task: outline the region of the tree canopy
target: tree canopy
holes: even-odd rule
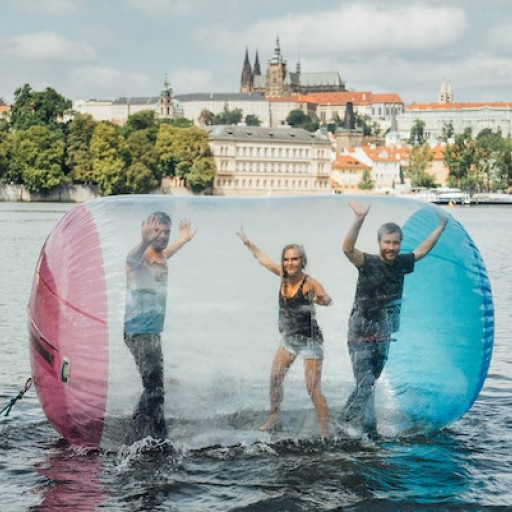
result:
[[[129,193],[146,193],[157,189],[164,175],[177,176],[184,179],[193,190],[200,191],[210,186],[213,180],[215,167],[206,132],[194,127],[189,119],[157,119],[154,110],[144,110],[130,115],[124,125],[120,127],[108,121],[96,121],[90,115],[71,112],[71,102],[50,88],[38,93],[26,84],[16,90],[10,114],[0,126],[0,182],[22,184],[32,191],[45,191],[69,183],[95,185],[102,195]],[[235,117],[241,116],[241,112],[234,111]],[[225,115],[233,115],[226,109]]]
[[[286,123],[290,126],[294,128],[302,128],[312,132],[317,130],[319,127],[318,121],[313,119],[298,108],[297,110],[292,110],[288,115],[286,119]]]

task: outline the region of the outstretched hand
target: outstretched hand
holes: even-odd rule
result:
[[[352,200],[348,202],[348,204],[352,209],[353,210],[355,215],[360,218],[365,218],[369,211],[372,205],[368,204],[364,204],[357,202],[359,201]]]
[[[141,231],[141,236],[144,243],[151,244],[158,237],[164,226],[162,224],[156,216],[151,216],[143,221],[142,220]]]
[[[196,233],[197,231],[197,227],[196,229],[192,231],[191,228],[191,223],[190,219],[181,219],[179,223],[179,238],[184,241],[187,241],[191,240]]]

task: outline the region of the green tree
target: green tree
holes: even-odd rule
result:
[[[64,184],[68,181],[63,171],[65,144],[60,136],[45,126],[32,126],[28,129],[15,132],[12,137],[12,150],[9,175],[15,183],[23,183],[29,191],[45,192]]]
[[[249,114],[245,117],[245,122],[247,126],[261,126],[261,122],[257,115]]]
[[[92,165],[92,155],[90,149],[90,144],[97,122],[88,114],[77,113],[68,125],[66,165],[69,170],[69,176],[73,182],[89,184],[94,184],[94,179]]]
[[[214,160],[208,142],[208,136],[206,132],[196,127],[182,129],[167,125],[161,125],[157,136],[156,149],[158,156],[158,167],[162,175],[175,176],[185,179],[192,188],[197,191],[203,190],[210,186],[213,181],[215,170]]]
[[[197,191],[202,190],[210,186],[213,181],[215,170],[215,166],[213,156],[208,141],[208,136],[205,131],[194,127],[177,131],[173,139],[173,151],[176,159],[175,172],[176,176],[183,178]]]
[[[299,109],[290,111],[286,119],[286,123],[290,126],[294,128],[300,128],[305,129],[312,132],[316,131],[319,127],[318,121],[313,119],[309,116]]]
[[[409,158],[409,164],[408,175],[411,180],[411,185],[414,187],[433,187],[435,182],[434,176],[426,171],[427,167],[433,161],[433,154],[428,144],[426,143],[420,146],[413,146]]]
[[[122,126],[120,132],[126,139],[134,132],[141,130],[145,130],[148,136],[153,142],[156,140],[157,124],[154,110],[143,110],[130,115],[127,119],[126,123]]]
[[[413,145],[422,146],[426,142],[425,133],[424,135],[425,122],[417,118],[414,122],[410,132],[409,143]]]
[[[215,164],[213,158],[209,157],[203,157],[195,160],[192,164],[187,175],[187,182],[193,190],[199,192],[211,186],[215,173]]]
[[[11,107],[11,125],[14,130],[24,130],[36,125],[46,126],[53,130],[57,129],[62,130],[63,126],[62,121],[64,114],[71,111],[72,104],[71,100],[67,99],[51,88],[47,88],[41,92],[36,92],[31,89],[30,85],[26,84],[24,86],[15,90],[14,101]]]
[[[488,129],[480,131],[476,139],[474,159],[474,168],[478,178],[478,184],[483,190],[491,191],[506,190],[510,182],[512,167],[511,156],[512,146],[512,142],[510,138],[503,138],[500,129],[495,133]]]
[[[472,136],[472,132],[471,128],[466,128],[463,133],[456,134],[454,143],[446,147],[444,158],[444,163],[449,167],[449,175],[448,182],[449,186],[461,188],[469,191],[474,190],[479,186],[475,175],[472,171],[472,166],[474,161],[475,151],[475,142]]]
[[[183,117],[179,117],[175,119],[162,119],[158,121],[157,125],[163,124],[167,124],[180,128],[187,128],[193,126],[193,122],[189,119]]]
[[[364,114],[363,115],[357,112],[354,112],[354,124],[356,128],[362,130],[364,136],[372,136],[372,128],[371,119],[368,115]]]
[[[213,124],[213,122],[214,114],[210,111],[206,109],[203,109],[200,114],[199,118],[198,119],[199,124],[205,126],[209,126]]]
[[[213,125],[236,125],[242,120],[243,114],[242,109],[235,109],[231,111],[225,105],[223,112],[218,114],[214,115],[211,123]]]
[[[449,122],[444,122],[440,138],[441,141],[446,142],[453,137],[455,133],[454,129],[453,124],[450,120]]]
[[[8,180],[9,167],[9,163],[11,159],[11,134],[4,131],[0,131],[0,183],[6,183]]]
[[[9,118],[7,112],[5,112],[0,114],[0,132],[6,132],[10,131],[10,127]]]
[[[92,156],[92,163],[93,177],[102,195],[110,195],[124,193],[126,190],[126,184],[125,165],[120,155],[124,150],[124,139],[119,133],[118,129],[112,123],[105,121],[101,121],[96,126],[93,134],[91,140],[90,148]]]
[[[155,145],[155,149],[157,154],[157,165],[161,175],[164,175],[172,177],[176,175],[175,167],[177,162],[177,156],[174,152],[173,141],[174,137],[178,132],[179,128],[173,126],[169,124],[160,124]]]
[[[131,193],[148,193],[160,184],[160,172],[158,171],[157,162],[158,157],[156,147],[152,140],[152,128],[148,128],[132,132],[125,142],[123,155],[127,168],[126,181],[127,191]]]
[[[362,190],[370,190],[374,189],[376,183],[372,180],[370,171],[366,168],[363,172],[360,182],[358,183],[358,187]]]
[[[130,193],[148,193],[155,189],[160,183],[155,177],[154,172],[146,165],[142,161],[137,161],[128,167],[126,171],[126,191]]]

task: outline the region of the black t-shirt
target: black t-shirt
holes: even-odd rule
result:
[[[359,274],[353,308],[350,315],[348,337],[349,341],[360,339],[389,339],[390,335],[398,330],[400,318],[400,308],[405,274],[411,273],[414,269],[414,253],[398,254],[392,264],[384,263],[378,256],[364,253],[364,263],[358,270]]]

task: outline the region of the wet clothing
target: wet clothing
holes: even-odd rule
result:
[[[361,340],[348,342],[349,353],[356,382],[356,387],[352,392],[343,408],[340,418],[344,421],[349,421],[353,419],[358,419],[364,431],[371,436],[376,436],[377,430],[374,397],[374,388],[376,380],[380,377],[388,357],[390,341],[386,340],[374,341],[369,341]]]
[[[384,263],[378,256],[364,253],[364,263],[358,270],[359,274],[354,303],[349,320],[348,340],[351,341],[367,339],[372,341],[390,339],[392,334],[399,330],[401,301],[403,290],[404,276],[414,270],[414,253],[398,254],[392,264]]]
[[[126,442],[131,443],[137,440],[150,436],[156,439],[167,439],[167,432],[164,411],[163,359],[160,334],[139,334],[133,335],[125,334],[125,342],[133,356],[142,380],[143,391],[132,417],[131,432]]]
[[[295,294],[291,297],[284,297],[283,292],[284,282],[279,290],[279,330],[281,334],[281,339],[280,346],[295,356],[300,355],[306,359],[323,359],[323,336],[316,320],[316,314],[314,302],[311,298],[304,294],[303,288],[308,276],[304,275],[303,279]]]
[[[393,333],[399,330],[401,302],[403,292],[404,276],[414,270],[415,257],[413,253],[398,254],[392,264],[386,264],[378,256],[364,253],[364,263],[358,270],[359,274],[354,303],[349,319],[348,338],[348,345],[356,386],[343,408],[340,419],[346,422],[357,418],[366,434],[376,437],[377,433],[374,398],[375,381],[380,377],[388,357],[389,348]]]
[[[139,263],[133,263],[127,260],[127,269],[128,291],[125,309],[124,330],[124,340],[133,356],[143,384],[143,391],[132,418],[131,432],[126,441],[130,443],[148,436],[158,439],[165,439],[167,435],[164,412],[164,397],[163,360],[160,334],[163,330],[166,306],[168,270],[166,258],[159,258],[150,253]]]
[[[128,294],[126,303],[125,314],[124,332],[128,334],[149,334],[162,333],[164,325],[167,293],[168,270],[166,260],[150,262],[145,258],[142,263],[135,265],[128,263]]]

